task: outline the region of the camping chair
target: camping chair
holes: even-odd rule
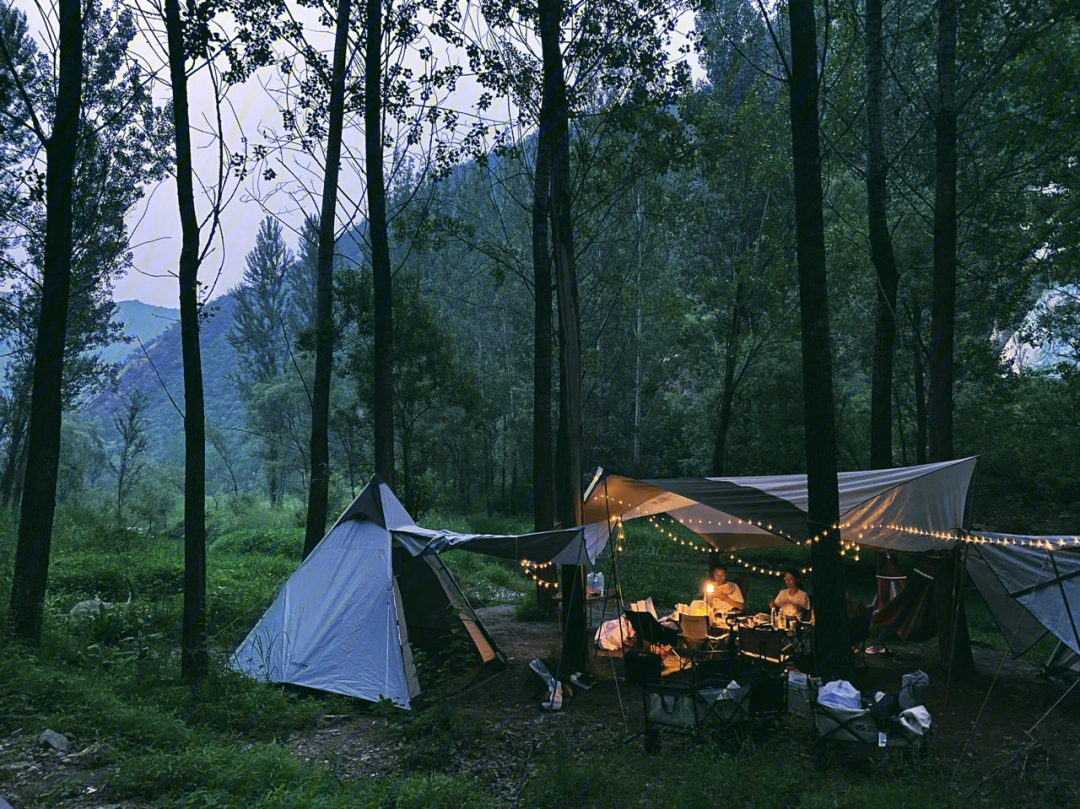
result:
[[[665,626],[648,612],[640,612],[628,609],[624,613],[643,649],[648,649],[655,646],[670,647],[673,651],[679,642],[680,634],[678,629]]]
[[[767,627],[739,626],[738,639],[740,655],[750,660],[756,668],[766,671],[779,672],[782,668],[788,657],[785,647],[786,633]]]
[[[748,611],[749,594],[751,582],[751,578],[749,573],[743,573],[743,574],[733,579],[733,581],[739,588],[743,597],[744,603],[743,612]]]
[[[927,736],[913,733],[900,722],[898,705],[892,703],[880,705],[881,711],[874,708],[846,709],[821,704],[817,698],[818,687],[811,683],[810,697],[811,723],[817,739],[814,749],[814,769],[820,772],[827,768],[830,756],[830,748],[836,746],[854,746],[873,749],[885,748],[882,753],[894,748],[905,748],[913,750],[919,759],[927,755]],[[883,771],[886,760],[882,760],[879,765],[879,772]]]
[[[696,653],[708,649],[709,644],[708,625],[709,615],[692,615],[688,613],[679,613],[679,619],[680,633],[677,646],[678,651],[689,653],[681,658],[682,668],[687,664],[693,666]]]

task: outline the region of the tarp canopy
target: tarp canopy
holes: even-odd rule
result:
[[[993,616],[1014,655],[1025,653],[1049,632],[1075,652],[1080,653],[1080,536],[1025,536],[979,532],[971,532],[965,567],[990,609]]]
[[[505,559],[553,562],[557,564],[580,565],[592,564],[606,543],[607,531],[604,525],[591,524],[577,528],[517,535],[466,534],[443,530],[433,530],[417,526],[396,528],[393,532],[394,538],[415,555],[430,555],[452,549],[465,550]]]
[[[598,471],[585,496],[585,523],[610,524],[613,518],[628,520],[665,513],[721,551],[789,545],[809,538],[807,475],[640,480]],[[973,457],[954,461],[890,469],[838,473],[842,539],[865,546],[908,553],[950,548],[963,528],[968,491],[977,460]]]
[[[507,559],[577,565],[593,564],[605,545],[608,535],[607,522],[572,528],[516,535],[475,534],[419,527],[392,493],[389,500],[376,498],[374,489],[369,484],[339,518],[335,527],[357,519],[370,520],[390,531],[393,538],[414,555],[432,555],[454,548]]]

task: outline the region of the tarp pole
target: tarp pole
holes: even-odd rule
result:
[[[617,555],[616,549],[611,543],[610,528],[609,531],[609,548],[611,546],[613,583],[616,591],[619,609],[617,616],[619,624],[621,646],[625,648],[626,639],[623,632],[622,611],[623,598],[622,600],[621,582],[619,577],[616,557]],[[608,495],[608,479],[605,474],[604,480],[605,506],[606,515],[609,527],[611,524],[610,503],[610,499]],[[622,526],[622,517],[620,514],[619,519],[619,525]]]

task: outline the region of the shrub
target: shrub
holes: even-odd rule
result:
[[[211,545],[215,553],[244,555],[251,554],[262,554],[270,556],[278,556],[299,561],[303,547],[303,533],[291,528],[258,527],[236,529],[218,537]]]

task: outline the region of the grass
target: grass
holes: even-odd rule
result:
[[[182,544],[169,536],[128,536],[101,549],[109,530],[87,519],[61,521],[50,572],[44,643],[33,652],[7,643],[0,650],[0,736],[37,733],[47,727],[72,735],[80,749],[99,744],[94,764],[105,772],[99,803],[133,800],[169,807],[497,807],[506,803],[482,778],[448,773],[447,763],[468,754],[478,761],[504,743],[501,729],[465,719],[458,700],[428,699],[426,709],[407,713],[329,695],[299,693],[245,679],[222,667],[225,656],[249,629],[298,562],[302,535],[289,508],[271,509],[255,501],[221,502],[212,510],[208,560],[209,627],[214,665],[209,678],[197,692],[179,685],[177,667],[182,575]],[[919,773],[898,765],[876,780],[863,771],[838,768],[820,776],[811,771],[801,742],[779,735],[750,751],[670,744],[662,757],[643,756],[638,745],[603,751],[574,748],[568,736],[556,732],[551,742],[537,747],[519,796],[521,807],[697,807],[718,801],[751,807],[931,807],[965,805],[947,767],[932,764]],[[660,537],[646,525],[631,525],[619,564],[625,596],[672,604],[696,593],[706,571],[706,556]],[[370,714],[385,721],[384,731],[392,745],[394,766],[379,777],[345,782],[334,762],[304,761],[286,747],[292,737],[312,731],[327,714]],[[513,565],[462,551],[444,556],[473,601],[530,605],[534,586]],[[1036,784],[1018,779],[995,784],[986,806],[1070,805],[1077,797],[1068,779],[1045,770]],[[981,601],[969,599],[969,624],[975,641],[1004,650],[1004,643]],[[19,805],[50,806],[76,798],[77,784],[45,782]],[[873,561],[865,558],[845,568],[857,598],[868,601],[873,591]],[[14,531],[9,518],[0,515],[0,577],[10,582]],[[754,575],[749,607],[757,611],[780,586],[776,576]],[[791,563],[791,550],[740,553],[749,564],[779,569]],[[115,603],[112,609],[85,616],[67,615],[73,603],[98,597]],[[465,530],[520,530],[523,526],[468,523],[462,518],[454,527]],[[597,563],[610,577],[610,556]]]

